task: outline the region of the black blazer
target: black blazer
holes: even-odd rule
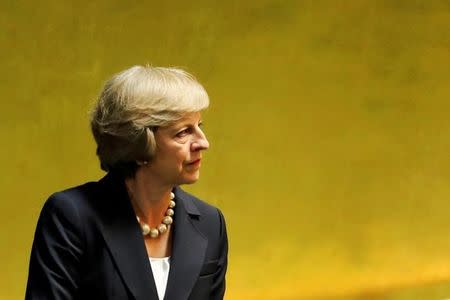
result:
[[[149,260],[140,227],[137,222],[122,179],[109,173],[98,182],[92,182],[54,194],[46,201],[39,218],[32,248],[25,299],[119,299],[158,300],[157,293]],[[228,242],[224,218],[219,210],[176,187],[174,191],[176,203],[173,229],[173,245],[165,300],[176,300],[180,299],[200,300],[223,299],[225,288],[225,275],[227,267]]]

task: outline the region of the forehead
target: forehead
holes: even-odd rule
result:
[[[181,118],[173,122],[166,127],[169,128],[181,127],[185,125],[195,124],[199,122],[201,119],[201,112],[188,112],[190,113],[185,113]]]

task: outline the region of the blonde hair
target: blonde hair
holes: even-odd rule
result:
[[[137,166],[136,161],[150,161],[154,154],[156,147],[154,132],[158,127],[167,125],[181,118],[185,113],[201,111],[209,106],[209,97],[202,85],[190,74],[183,70],[176,68],[171,68],[144,66],[134,66],[115,75],[107,81],[91,113],[91,127],[97,146],[97,154],[100,160],[101,168],[106,171],[112,171],[116,170],[128,177],[133,176]]]

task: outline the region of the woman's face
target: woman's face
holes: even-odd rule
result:
[[[202,151],[209,148],[209,143],[200,127],[202,122],[200,112],[186,113],[181,119],[168,126],[158,128],[155,133],[155,138],[157,147],[153,159],[149,162],[148,169],[153,178],[163,184],[174,185],[188,184],[196,182],[199,177],[199,170],[201,165]]]

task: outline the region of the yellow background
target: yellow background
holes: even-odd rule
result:
[[[227,299],[450,299],[450,66],[450,2],[437,0],[309,1],[148,1],[143,4],[139,1],[5,1],[0,4],[1,161],[3,173],[0,179],[1,246],[0,299],[23,299],[31,244],[38,215],[44,201],[51,193],[101,176],[88,123],[88,111],[104,81],[114,73],[135,64],[180,66],[195,74],[208,90],[212,106],[205,115],[205,129],[212,145],[203,164],[201,180],[189,190],[221,208],[227,218],[230,246]]]

